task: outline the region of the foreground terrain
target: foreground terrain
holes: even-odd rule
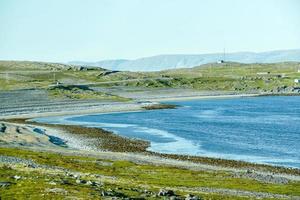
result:
[[[0,199],[39,199],[43,198],[52,199],[130,199],[251,199],[300,199],[300,170],[252,164],[244,162],[207,158],[157,154],[147,151],[148,143],[141,141],[119,137],[109,132],[99,129],[65,125],[50,125],[24,121],[24,119],[13,119],[8,122],[2,121],[0,129],[0,169]]]
[[[300,199],[300,170],[296,169],[254,164],[236,161],[198,157],[160,154],[147,151],[149,142],[120,137],[110,132],[100,129],[66,125],[54,125],[31,122],[30,118],[42,116],[141,110],[147,109],[175,108],[173,106],[155,102],[173,99],[183,99],[262,95],[299,95],[299,85],[293,81],[300,76],[298,70],[300,63],[256,64],[224,63],[220,64],[209,64],[189,69],[181,69],[158,72],[121,72],[102,69],[52,63],[28,62],[0,61],[0,199],[191,199]]]

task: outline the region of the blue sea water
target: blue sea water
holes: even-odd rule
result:
[[[204,156],[247,161],[252,162],[300,168],[300,96],[280,96],[278,97],[255,97],[228,99],[215,99],[173,102],[167,102],[181,106],[176,109],[157,110],[137,112],[102,114],[67,117],[52,117],[35,119],[36,121],[52,123],[77,124],[92,127],[100,127],[114,132],[123,136],[147,140],[151,142],[151,146],[149,150],[157,152]]]

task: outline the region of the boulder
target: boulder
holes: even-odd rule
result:
[[[202,199],[192,194],[187,194],[185,200],[200,200]]]
[[[11,185],[12,183],[11,182],[1,181],[0,183],[0,187],[7,187]]]
[[[159,189],[161,190],[158,192],[158,196],[174,196],[175,195],[174,191],[170,190]]]
[[[12,177],[15,178],[13,179],[17,180],[21,179],[21,176],[16,175]]]

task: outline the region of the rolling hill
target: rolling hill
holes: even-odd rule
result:
[[[97,62],[91,62],[73,61],[68,63],[70,64],[103,67],[111,70],[130,71],[157,71],[169,69],[184,68],[188,68],[214,62],[225,59],[227,61],[237,62],[244,63],[271,63],[291,61],[300,61],[300,49],[293,50],[283,50],[264,52],[259,53],[249,52],[245,52],[229,53],[224,56],[223,53],[207,54],[200,54],[196,55],[188,54],[181,54],[159,55],[150,57],[146,57],[133,60],[118,59],[114,60],[105,60]]]

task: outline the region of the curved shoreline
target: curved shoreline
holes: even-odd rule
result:
[[[224,168],[232,168],[244,170],[248,171],[254,170],[265,171],[274,173],[287,174],[293,175],[300,176],[300,169],[296,168],[264,164],[254,163],[244,161],[232,160],[217,158],[197,156],[182,155],[176,154],[167,154],[149,151],[146,149],[151,145],[148,141],[133,139],[121,136],[109,131],[100,128],[96,128],[86,127],[78,125],[70,125],[52,124],[42,123],[30,121],[30,119],[10,119],[4,121],[20,124],[34,125],[68,132],[75,135],[79,135],[85,138],[90,140],[95,139],[94,143],[93,143],[96,147],[96,151],[104,152],[133,153],[141,154],[147,156],[152,156],[181,161],[185,161],[212,166],[218,166]]]
[[[257,93],[255,94],[236,94],[222,95],[224,94],[216,95],[207,95],[185,96],[170,96],[166,98],[165,97],[161,98],[144,98],[140,104],[138,99],[136,102],[107,102],[98,104],[92,107],[87,106],[83,105],[77,105],[76,103],[76,108],[71,110],[64,110],[63,106],[62,109],[58,111],[59,110],[51,110],[44,111],[41,106],[42,111],[34,111],[31,109],[26,110],[21,112],[17,111],[8,113],[9,114],[0,115],[0,119],[28,118],[46,117],[53,116],[81,115],[101,113],[124,112],[139,111],[144,110],[148,110],[147,107],[150,109],[156,109],[150,107],[158,104],[156,102],[162,103],[166,101],[176,101],[193,100],[210,99],[233,98],[239,98],[248,97],[261,96],[262,95]],[[158,109],[163,109],[161,108],[155,108]],[[142,102],[145,101],[145,103]]]
[[[166,154],[148,151],[147,148],[150,146],[149,142],[141,140],[136,140],[128,138],[123,137],[114,133],[113,132],[98,128],[90,128],[81,126],[71,125],[57,125],[32,122],[26,121],[32,118],[36,117],[36,115],[29,115],[28,119],[23,117],[26,117],[22,115],[20,119],[15,116],[9,116],[5,121],[18,123],[25,124],[34,124],[43,126],[48,127],[52,127],[67,131],[74,133],[78,135],[86,135],[87,137],[91,137],[89,135],[92,129],[93,134],[97,135],[98,139],[102,139],[101,148],[98,148],[102,151],[134,153],[140,153],[148,155],[158,156],[163,158],[180,160],[185,161],[189,161],[197,163],[202,163],[210,165],[226,167],[243,168],[264,170],[271,171],[275,173],[284,173],[296,175],[300,175],[300,169],[296,168],[272,165],[246,162],[247,161],[230,160],[218,158],[197,156],[193,156],[172,154]],[[84,115],[94,113],[99,113],[99,110],[104,114],[106,113],[119,112],[137,112],[147,110],[143,104],[135,104],[134,109],[126,106],[126,109],[120,109],[120,107],[111,106],[108,110],[103,109],[95,110],[92,112],[82,113],[78,113],[78,110],[73,111],[79,115]],[[253,94],[245,96],[245,95],[219,95],[219,98],[235,98],[255,96],[264,96],[266,95]],[[199,99],[215,98],[215,96],[200,96],[196,98]],[[53,116],[59,116],[67,114],[62,112],[57,115]],[[45,116],[52,116],[48,113],[41,113]]]

